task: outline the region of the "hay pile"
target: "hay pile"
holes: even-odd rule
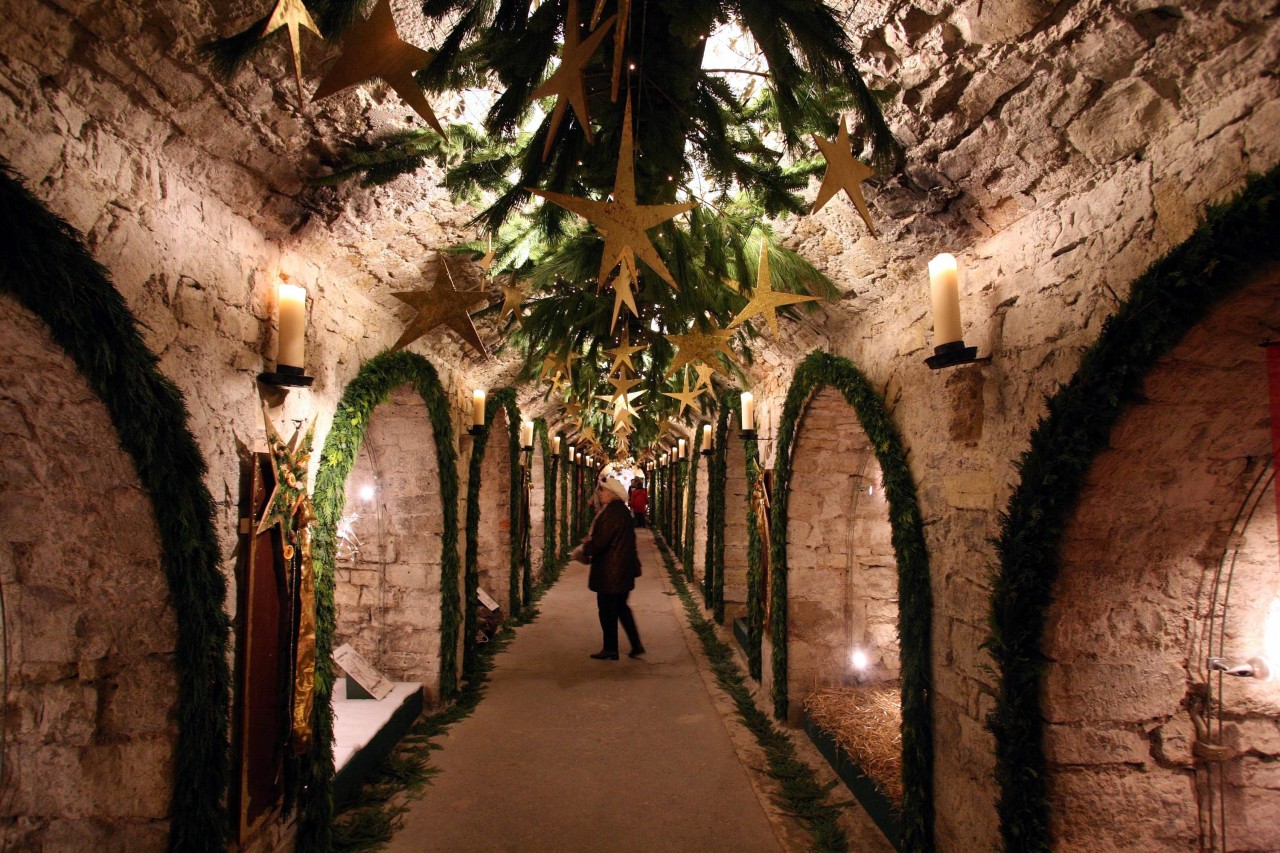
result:
[[[805,701],[806,712],[810,720],[822,730],[833,737],[845,752],[896,806],[900,806],[903,798],[901,743],[901,692],[894,686],[875,685],[871,686],[817,688]]]

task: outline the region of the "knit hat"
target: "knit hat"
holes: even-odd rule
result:
[[[619,500],[626,501],[628,496],[626,487],[617,479],[613,477],[609,477],[600,484],[608,491]]]

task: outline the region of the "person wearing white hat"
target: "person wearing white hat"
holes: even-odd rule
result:
[[[601,660],[615,660],[619,658],[617,629],[620,621],[630,643],[629,657],[637,657],[645,652],[627,598],[642,570],[636,549],[636,539],[631,514],[626,505],[627,489],[616,477],[601,478],[593,497],[602,507],[595,517],[589,535],[582,540],[581,553],[584,560],[590,563],[588,588],[596,593],[602,636],[602,649],[590,657]]]

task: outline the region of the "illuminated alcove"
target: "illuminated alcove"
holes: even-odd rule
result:
[[[478,586],[498,603],[504,617],[512,614],[511,534],[511,485],[513,474],[509,450],[510,426],[505,407],[499,406],[488,426],[488,438],[480,471],[479,496],[479,521],[476,533],[478,548]]]

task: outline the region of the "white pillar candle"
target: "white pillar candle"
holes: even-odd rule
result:
[[[755,407],[753,394],[750,392],[742,392],[741,397],[741,427],[742,431],[750,431],[754,429],[755,415]]]
[[[686,443],[685,439],[679,439],[676,459],[684,459],[686,455]]]
[[[576,447],[573,445],[568,445],[568,458],[570,463],[574,462],[575,458],[576,451]]]
[[[703,426],[703,436],[702,449],[707,450],[712,449],[714,439],[711,424],[707,424]]]
[[[485,420],[485,413],[486,391],[483,389],[476,389],[473,393],[473,403],[472,420],[473,426],[480,427],[484,426]]]
[[[936,255],[928,264],[934,321],[934,347],[944,344],[963,340],[960,315],[957,263],[955,257],[948,253]]]
[[[531,420],[523,420],[520,433],[520,446],[523,448],[531,447],[533,444],[533,435],[534,425]]]
[[[283,283],[279,285],[278,307],[279,323],[279,337],[277,359],[277,367],[284,365],[300,368],[304,368],[306,293],[304,288],[294,285]]]
[[[552,438],[552,454],[558,456],[560,452],[561,441],[561,437],[557,435]]]

